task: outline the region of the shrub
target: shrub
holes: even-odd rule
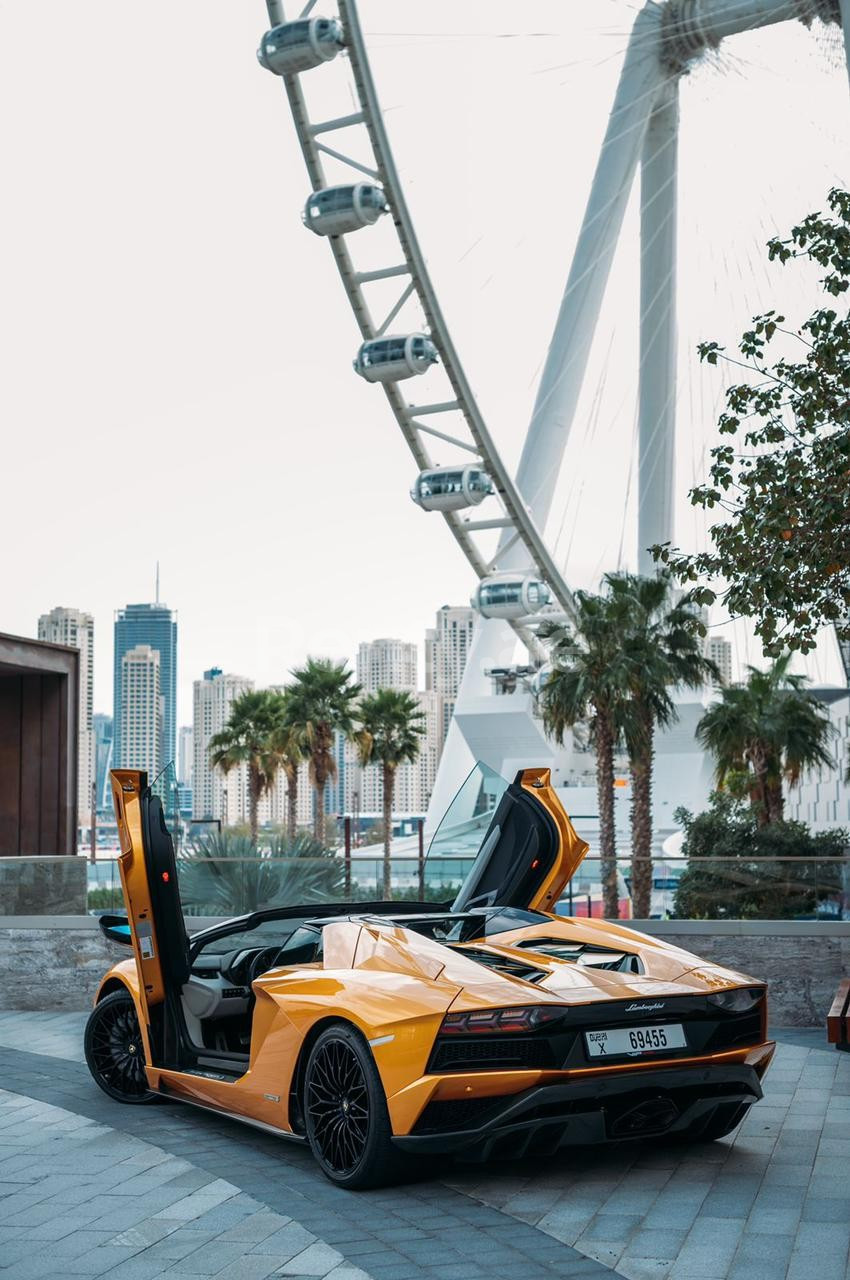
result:
[[[714,793],[707,811],[695,816],[682,808],[674,815],[684,828],[683,854],[689,858],[707,858],[715,861],[689,865],[679,880],[675,900],[675,915],[680,918],[790,919],[821,914],[834,915],[850,907],[847,855],[848,833],[842,828],[813,834],[803,823],[784,820],[760,827],[752,811],[739,800],[725,793]],[[842,859],[833,869],[828,863]]]

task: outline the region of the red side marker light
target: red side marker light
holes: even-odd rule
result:
[[[538,867],[539,863],[539,859],[535,858],[532,862],[531,865],[531,869],[535,869]]]
[[[170,879],[169,871],[162,871],[162,878],[163,882],[168,883]]]

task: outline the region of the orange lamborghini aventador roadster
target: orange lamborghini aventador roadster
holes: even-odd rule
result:
[[[258,910],[188,936],[181,907],[175,855],[160,801],[139,771],[112,772],[127,917],[102,920],[106,936],[131,946],[133,954],[110,969],[100,984],[85,1035],[86,1058],[95,1080],[110,1097],[138,1105],[164,1095],[232,1116],[307,1145],[330,1180],[349,1189],[379,1185],[422,1153],[482,1160],[552,1152],[562,1146],[658,1136],[706,1141],[729,1134],[756,1100],[775,1046],[766,1039],[766,985],[617,924],[558,916],[554,908],[587,851],[551,787],[548,770],[529,768],[500,788],[487,811],[477,785],[460,792],[465,808],[442,833],[443,844],[471,854],[469,873],[453,903],[328,903]]]

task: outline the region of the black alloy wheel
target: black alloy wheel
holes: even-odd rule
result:
[[[347,1023],[337,1023],[325,1030],[317,1039],[310,1052],[304,1078],[304,1110],[308,1138],[315,1157],[326,1176],[341,1187],[357,1189],[382,1185],[397,1178],[402,1161],[391,1142],[392,1134],[382,1083],[369,1047],[357,1031]]]
[[[116,991],[106,997],[95,1006],[86,1025],[84,1043],[86,1061],[97,1084],[112,1098],[128,1104],[145,1104],[156,1100],[156,1095],[149,1091],[145,1070],[144,1047],[134,1002],[129,993]]]

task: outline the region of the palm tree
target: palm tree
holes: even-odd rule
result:
[[[392,813],[396,771],[401,764],[415,761],[419,753],[422,736],[425,732],[424,714],[414,696],[407,692],[382,687],[374,693],[363,697],[359,707],[359,718],[362,727],[357,736],[361,764],[377,763],[381,766],[383,786],[383,898],[388,901],[391,896],[391,873],[390,850],[392,834]]]
[[[275,736],[278,720],[278,706],[276,695],[268,690],[246,691],[233,700],[227,725],[211,738],[208,747],[211,763],[226,775],[235,767],[243,763],[247,764],[250,832],[252,842],[256,845],[258,838],[258,807],[260,798],[273,785],[278,767],[278,755],[275,745]]]
[[[299,767],[304,758],[302,733],[298,727],[289,721],[287,709],[287,691],[278,691],[276,695],[277,699],[276,722],[273,739],[275,753],[286,780],[287,802],[286,827],[288,840],[295,841],[297,826],[298,782]]]
[[[286,721],[297,732],[302,751],[309,762],[310,776],[315,798],[314,837],[324,845],[325,837],[325,790],[327,783],[336,777],[337,767],[333,751],[335,732],[353,738],[355,726],[355,704],[361,690],[344,662],[336,663],[328,659],[308,657],[305,665],[292,671],[293,681],[286,689]]]
[[[670,575],[642,576],[624,572],[605,575],[613,619],[618,628],[629,698],[623,710],[623,731],[629,756],[632,788],[631,811],[632,860],[631,891],[634,916],[641,919],[650,916],[652,877],[652,784],[655,730],[672,724],[678,717],[671,692],[675,687],[698,688],[719,677],[716,665],[702,653],[704,629],[695,591],[676,596]]]
[[[707,710],[697,727],[699,741],[716,759],[715,777],[719,787],[727,786],[733,774],[744,775],[751,808],[760,827],[783,820],[782,784],[797,785],[804,767],[833,763],[825,744],[831,732],[827,713],[812,695],[803,688],[804,677],[789,674],[790,654],[779,657],[767,671],[748,666],[746,681],[723,688],[720,699]]]
[[[628,691],[618,630],[609,597],[578,591],[574,595],[575,613],[572,627],[556,627],[540,633],[553,640],[551,654],[553,669],[542,689],[540,700],[545,730],[561,745],[566,731],[581,723],[588,724],[597,760],[600,872],[603,889],[603,909],[606,916],[616,918],[619,913],[614,806],[614,755],[620,737],[623,706]]]
[[[272,835],[269,851],[262,851],[245,835],[227,831],[203,836],[192,841],[180,865],[180,886],[181,900],[189,913],[217,916],[230,916],[277,906],[289,906],[338,900],[342,892],[344,869],[341,860],[329,855],[315,839],[302,833],[291,839],[287,836]]]

